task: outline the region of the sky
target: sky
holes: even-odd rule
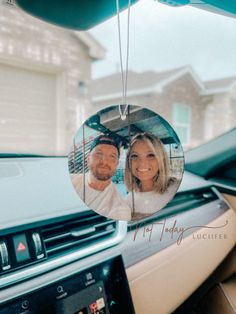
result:
[[[236,76],[236,19],[216,14],[188,6],[183,7],[173,8],[154,0],[142,0],[131,7],[130,16],[130,38],[129,61],[129,69],[137,72],[141,72],[151,70],[159,72],[188,65],[191,65],[195,71],[202,80],[207,80],[231,76]],[[92,73],[93,78],[105,76],[118,71],[120,69],[118,35],[117,16],[89,30],[95,39],[107,50],[105,60],[93,62]],[[123,63],[125,63],[126,54],[127,10],[121,16],[121,27],[122,45]]]

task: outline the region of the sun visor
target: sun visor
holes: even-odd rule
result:
[[[50,23],[63,27],[76,30],[87,30],[108,19],[116,14],[116,1],[106,0],[101,0],[97,1],[91,0],[49,0],[45,1],[23,0],[16,0],[17,5],[23,10],[29,14]],[[119,0],[119,5],[121,11],[128,7],[128,0]],[[131,5],[139,1],[137,0],[131,0]]]

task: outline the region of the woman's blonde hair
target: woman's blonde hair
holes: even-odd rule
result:
[[[126,157],[125,170],[125,184],[128,191],[131,191],[133,188],[136,192],[141,190],[141,183],[139,179],[135,177],[132,173],[131,166],[131,162],[130,153],[131,155],[133,145],[139,141],[143,141],[147,143],[152,150],[155,155],[158,162],[158,172],[153,179],[154,184],[153,185],[153,190],[161,194],[165,192],[169,185],[170,179],[170,169],[168,157],[166,151],[162,142],[158,137],[148,133],[141,133],[133,137],[130,143],[127,153]]]

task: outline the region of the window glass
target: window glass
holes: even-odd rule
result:
[[[190,135],[190,120],[191,110],[189,106],[181,104],[175,104],[173,110],[173,123],[176,131],[183,145],[184,145],[188,144]]]
[[[122,88],[117,25],[117,16],[112,18],[86,32],[77,32],[46,23],[23,12],[19,8],[0,5],[0,153],[33,154],[56,156],[67,156],[76,131],[86,119],[96,111],[122,102]],[[236,108],[235,104],[236,94],[236,65],[235,61],[236,49],[236,19],[187,6],[176,8],[152,0],[138,1],[131,7],[128,82],[127,102],[156,111],[168,121],[176,130],[186,150],[202,144],[236,127]],[[127,10],[120,14],[123,58],[123,67],[126,61]]]

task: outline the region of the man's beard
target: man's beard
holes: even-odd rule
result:
[[[106,166],[106,168],[110,171],[105,173],[100,172],[99,167],[100,166],[95,167],[91,167],[90,165],[90,170],[93,176],[98,180],[102,181],[106,181],[110,179],[111,179],[114,174],[109,166]]]

